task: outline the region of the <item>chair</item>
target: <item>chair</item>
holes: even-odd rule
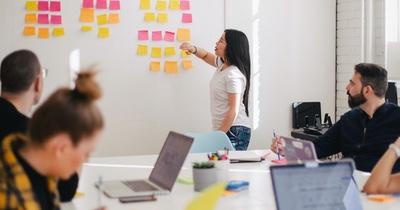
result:
[[[231,151],[234,151],[235,149],[230,141],[230,140],[226,134],[221,131],[210,131],[212,132],[198,133],[188,133],[187,135],[194,137],[194,141],[192,145],[190,153],[198,153],[215,152],[219,150],[222,150],[227,149]]]

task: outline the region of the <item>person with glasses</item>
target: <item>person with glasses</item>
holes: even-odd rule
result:
[[[0,81],[1,85],[0,98],[0,144],[5,137],[14,133],[26,133],[28,129],[29,117],[33,106],[37,104],[41,98],[44,80],[47,75],[47,69],[42,68],[38,58],[31,50],[19,50],[11,53],[2,60],[0,70]],[[78,182],[78,176],[76,172],[72,177],[65,181],[61,180],[58,184],[58,188],[60,192],[61,201],[70,201],[75,194]]]

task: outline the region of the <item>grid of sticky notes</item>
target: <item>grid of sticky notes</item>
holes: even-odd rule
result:
[[[87,33],[93,31],[97,28],[97,37],[100,39],[104,39],[109,38],[110,34],[110,25],[120,24],[120,16],[119,12],[121,8],[120,0],[82,0],[82,4],[80,12],[80,16],[79,19],[81,23],[81,32]]]
[[[61,0],[26,0],[25,3],[25,16],[24,23],[23,36],[30,37],[36,37],[40,39],[48,39],[51,37],[59,37],[64,36],[64,28],[62,25],[61,4]]]
[[[183,42],[187,42],[191,40],[191,31],[188,27],[192,22],[192,15],[190,11],[190,0],[140,0],[139,4],[139,8],[143,13],[143,19],[144,27],[137,31],[137,38],[138,42],[136,50],[136,55],[150,58],[149,70],[153,72],[160,72],[162,69],[165,73],[172,74],[179,74],[179,69],[188,70],[192,69],[192,61],[190,58],[190,54],[179,49],[179,45]],[[170,28],[168,23],[179,23],[179,28]],[[178,15],[179,19],[174,19],[169,17],[177,17]],[[160,30],[161,28],[165,30]]]

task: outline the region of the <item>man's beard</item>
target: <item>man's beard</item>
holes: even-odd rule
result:
[[[362,93],[362,89],[361,92],[359,94],[352,96],[350,95],[349,91],[347,91],[348,99],[348,104],[350,108],[354,108],[359,106],[365,103],[367,100],[363,94]]]

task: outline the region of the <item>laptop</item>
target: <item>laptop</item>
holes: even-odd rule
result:
[[[263,160],[265,160],[264,159],[263,155],[259,154],[258,153],[254,151],[249,150],[247,151],[233,151],[229,152],[229,157],[230,163],[234,163],[253,162],[259,162]]]
[[[98,183],[95,185],[104,192],[108,196],[112,198],[130,197],[144,195],[158,195],[167,194],[171,191],[179,173],[193,142],[193,138],[185,135],[170,131],[161,151],[148,179],[139,180],[111,181],[102,182],[100,187]]]
[[[270,166],[271,177],[277,210],[334,210],[362,210],[359,190],[353,177],[354,165],[353,160],[343,160],[335,162],[308,162],[301,164],[275,165]]]
[[[288,163],[300,163],[306,161],[316,161],[317,157],[314,145],[312,142],[304,140],[287,137],[280,137],[283,141],[283,145],[285,149],[285,157]]]

